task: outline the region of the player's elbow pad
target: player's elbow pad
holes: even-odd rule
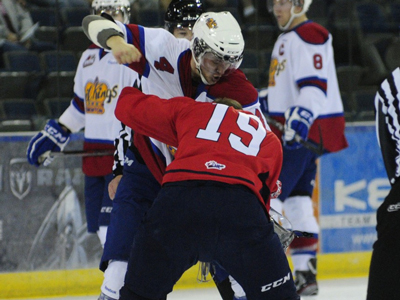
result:
[[[100,16],[94,15],[89,15],[83,18],[82,25],[83,29],[87,37],[95,44],[100,47],[105,49],[110,50],[106,43],[108,39],[112,36],[118,36],[125,37],[120,27],[115,23],[107,19]]]

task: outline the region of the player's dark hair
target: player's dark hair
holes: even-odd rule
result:
[[[241,104],[237,101],[236,100],[224,97],[225,98],[216,98],[214,101],[215,103],[224,104],[228,106],[232,106],[234,108],[238,110],[242,110],[243,108]]]

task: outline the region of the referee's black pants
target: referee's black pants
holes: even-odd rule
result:
[[[392,187],[390,192],[377,211],[377,232],[378,238],[373,246],[373,250],[369,273],[367,300],[400,300],[400,180],[398,180]]]

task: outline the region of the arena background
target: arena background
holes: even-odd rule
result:
[[[51,72],[40,70],[21,70],[26,64],[0,69],[0,299],[76,295],[98,295],[103,274],[97,268],[101,252],[97,237],[87,234],[83,204],[83,177],[80,157],[71,155],[59,156],[50,166],[37,168],[27,163],[25,151],[30,138],[43,127],[46,119],[58,117],[71,100],[75,64],[89,43],[80,27],[82,16],[91,12],[88,7],[42,7],[32,4],[38,1],[27,1],[33,20],[40,25],[35,34],[35,38],[52,41],[57,44],[56,69]],[[320,159],[314,202],[321,229],[318,259],[318,279],[367,276],[372,246],[375,240],[376,210],[388,192],[389,186],[375,134],[373,100],[377,87],[385,76],[400,64],[399,45],[400,1],[314,0],[308,16],[328,28],[333,36],[337,73],[345,110],[346,124],[346,136],[349,142],[349,148],[341,152],[325,156]],[[257,88],[266,88],[268,81],[269,56],[274,41],[279,33],[273,20],[266,10],[265,0],[253,0],[257,11],[251,19],[243,16],[241,2],[237,0],[227,0],[224,7],[207,4],[207,10],[229,10],[239,19],[246,42],[246,49],[242,69]],[[154,7],[147,7],[139,0],[132,4],[132,21],[147,26],[163,26],[163,2],[149,1]],[[210,287],[212,283],[197,283],[198,267],[194,266],[183,275],[176,288]],[[81,150],[83,134],[75,134],[66,150]],[[64,57],[73,54],[72,62]],[[37,57],[43,67],[43,56]],[[57,5],[65,1],[55,1]]]

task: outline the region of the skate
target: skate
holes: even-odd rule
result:
[[[308,296],[317,295],[318,293],[318,286],[316,278],[316,258],[313,258],[309,260],[308,264],[310,269],[307,271],[295,271],[295,284],[298,295],[303,296]]]
[[[118,299],[112,298],[103,293],[102,292],[98,298],[98,300],[116,300]]]

